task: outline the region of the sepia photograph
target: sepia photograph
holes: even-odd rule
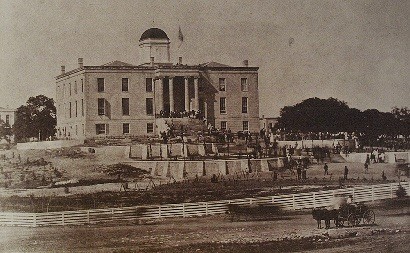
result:
[[[410,245],[410,0],[136,0],[0,0],[0,252],[10,253],[87,252],[130,253],[290,253],[295,252],[318,253],[408,253]]]

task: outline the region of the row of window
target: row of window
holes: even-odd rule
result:
[[[96,124],[96,134],[99,135],[104,135],[109,134],[109,124]],[[128,123],[123,123],[122,126],[123,134],[130,134],[130,124]],[[149,134],[154,132],[154,124],[152,123],[147,123],[146,126],[146,133]]]
[[[106,115],[106,102],[105,98],[98,98],[97,106],[98,108],[98,115]],[[129,98],[122,98],[122,115],[127,116],[131,115],[130,114],[130,102]],[[146,98],[146,114],[149,115],[154,115],[154,105],[153,98]],[[248,113],[248,97],[242,97],[242,102],[241,109],[242,113]],[[226,97],[221,97],[220,100],[220,113],[222,114],[226,114]],[[77,100],[76,102],[76,118],[77,116]],[[71,117],[71,101],[70,103],[70,119]],[[83,106],[82,108],[82,117],[83,115]],[[83,104],[83,100],[81,100],[82,102]]]
[[[102,116],[107,114],[106,105],[106,99],[104,98],[98,98],[97,105],[98,111],[98,115]],[[129,98],[122,98],[122,115],[127,116],[131,115],[130,114],[130,102]],[[151,116],[154,115],[154,107],[153,98],[146,98],[146,114]]]
[[[71,101],[70,103],[69,101],[69,105],[68,112],[69,113],[68,117],[71,118],[74,116],[74,117],[78,117],[78,102],[77,99],[74,103],[73,105]],[[84,101],[85,100],[81,99],[81,104],[80,102],[81,108],[81,115],[83,118],[84,114]],[[73,115],[72,111],[73,113],[73,107],[74,105],[74,115]]]
[[[243,121],[242,124],[242,130],[245,131],[249,131],[249,122],[247,121]],[[221,121],[220,124],[220,129],[222,130],[226,130],[228,129],[227,122],[228,121]]]
[[[248,78],[241,78],[241,91],[246,92],[249,90]],[[219,91],[227,91],[226,79],[224,78],[219,78]]]
[[[226,97],[221,97],[220,100],[220,113],[222,114],[226,114]],[[248,97],[242,97],[242,104],[241,109],[242,107],[242,113],[248,113]]]
[[[97,91],[100,92],[104,92],[105,90],[105,79],[103,78],[97,78]],[[128,92],[129,90],[129,79],[127,78],[122,78],[121,86],[121,90],[124,92]],[[146,78],[146,92],[153,92],[153,79],[151,78]]]
[[[72,83],[70,83],[68,84],[69,92],[69,96],[72,96],[73,93],[76,94],[79,92],[84,93],[82,92],[84,92],[84,82],[82,78],[80,81],[81,82],[80,91],[79,91],[77,81],[74,81],[74,86],[72,86]],[[65,97],[65,92],[66,88],[64,83],[63,86],[62,98],[63,97]]]

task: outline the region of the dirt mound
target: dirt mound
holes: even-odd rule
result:
[[[109,165],[105,168],[103,169],[103,173],[104,173],[111,176],[129,177],[138,178],[143,178],[149,175],[150,173],[148,171],[125,164],[119,163],[117,164]]]

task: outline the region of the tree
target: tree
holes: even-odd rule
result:
[[[350,109],[345,102],[333,98],[325,99],[315,98],[317,97],[307,99],[293,106],[285,106],[281,111],[277,124],[278,128],[286,129],[286,131],[317,132],[334,132],[347,131],[351,128],[351,124],[348,120],[354,116],[350,113]]]
[[[50,136],[54,136],[55,132],[56,120],[56,110],[53,99],[47,97],[43,95],[39,95],[35,97],[30,97],[25,105],[20,106],[17,110],[16,115],[16,119],[14,125],[14,131],[16,140],[21,142],[26,140],[32,137],[39,138],[39,140],[44,140]]]

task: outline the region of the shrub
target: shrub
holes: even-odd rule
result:
[[[407,196],[407,193],[405,189],[402,185],[399,185],[397,190],[396,191],[396,196],[399,198],[403,198]]]

